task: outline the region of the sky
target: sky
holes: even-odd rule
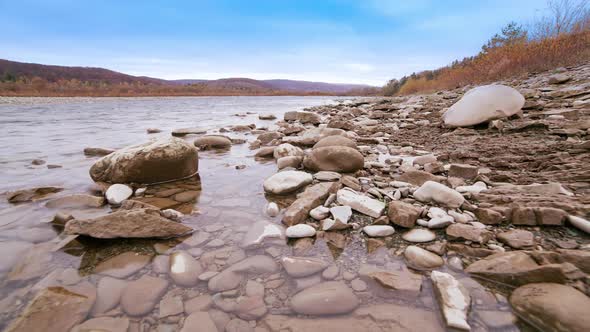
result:
[[[134,75],[173,79],[214,79],[232,77],[247,77],[257,79],[290,79],[339,83],[359,83],[380,86],[390,79],[446,65],[454,60],[476,54],[484,43],[505,24],[511,21],[527,23],[542,15],[546,4],[545,0],[343,0],[191,0],[182,1],[118,0],[0,0],[0,58],[17,61],[72,66],[102,67]]]

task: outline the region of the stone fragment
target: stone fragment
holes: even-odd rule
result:
[[[374,218],[378,218],[383,212],[385,208],[385,203],[368,197],[358,193],[353,190],[348,188],[345,188],[337,191],[337,201],[342,205],[350,206],[354,210],[361,213],[365,214]]]
[[[421,209],[411,204],[399,201],[391,201],[388,206],[388,215],[390,222],[396,225],[408,228],[411,228],[415,226],[417,220],[421,213]]]
[[[335,192],[339,187],[338,182],[323,182],[307,187],[305,190],[286,210],[283,219],[283,223],[289,226],[295,225],[303,222],[308,217],[310,210],[324,203],[329,194]]]
[[[493,236],[493,234],[485,229],[478,228],[474,226],[466,224],[461,224],[455,223],[446,228],[446,235],[454,239],[462,239],[479,243],[484,244],[488,242]]]
[[[439,302],[441,308],[448,327],[463,330],[470,330],[470,326],[467,322],[467,315],[471,302],[471,298],[466,288],[450,274],[437,271],[433,271],[431,274],[431,279],[433,282]]]

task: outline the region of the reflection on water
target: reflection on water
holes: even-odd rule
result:
[[[141,199],[148,203],[168,204],[186,214],[182,222],[195,229],[195,233],[184,238],[163,240],[137,239],[98,240],[80,236],[73,240],[60,233],[63,228],[50,222],[58,210],[44,207],[44,201],[11,205],[3,198],[0,204],[0,245],[13,255],[0,258],[1,290],[0,327],[4,327],[24,309],[38,291],[50,286],[70,287],[88,282],[97,289],[97,298],[88,318],[104,316],[122,318],[129,324],[129,331],[178,331],[192,313],[206,311],[218,330],[304,329],[308,317],[296,318],[290,300],[296,293],[329,281],[342,282],[353,291],[361,307],[352,313],[324,320],[317,318],[318,326],[348,330],[359,327],[375,330],[392,331],[401,325],[409,331],[445,330],[431,284],[422,272],[408,270],[400,255],[404,243],[397,233],[377,250],[358,231],[326,232],[314,239],[286,240],[275,225],[280,224],[280,216],[272,218],[262,213],[269,199],[284,207],[295,198],[264,196],[262,181],[277,170],[273,160],[255,160],[247,143],[234,145],[228,152],[203,151],[199,155],[200,178],[149,187]],[[0,138],[0,192],[31,187],[51,185],[66,188],[58,196],[73,193],[90,193],[94,188],[87,171],[96,158],[86,158],[81,152],[86,146],[116,148],[145,141],[149,137],[166,136],[175,128],[198,127],[213,130],[236,124],[254,124],[258,127],[272,127],[272,122],[258,120],[257,113],[274,114],[280,119],[285,111],[331,102],[329,97],[224,97],[220,98],[159,98],[49,99],[0,105],[0,121],[7,128]],[[515,330],[514,317],[501,290],[491,291],[457,269],[444,266],[441,271],[450,273],[468,287],[473,298],[468,323],[481,330]],[[192,286],[174,284],[169,274],[181,275],[200,271],[198,283]],[[139,287],[143,287],[147,314],[135,314],[143,309],[126,300]],[[109,213],[110,207],[67,211],[80,216],[92,216]],[[35,157],[63,167],[54,169],[29,164]],[[177,203],[176,194],[196,191],[189,202]],[[392,273],[402,279],[401,284],[383,277],[380,272]],[[255,135],[230,132],[228,136],[253,140]],[[152,127],[163,129],[161,134],[148,135],[145,130]],[[286,264],[296,265],[296,274],[279,267]],[[302,262],[297,257],[308,257],[316,260]],[[170,255],[178,250],[189,255]]]

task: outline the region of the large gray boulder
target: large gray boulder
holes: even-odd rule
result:
[[[111,183],[151,183],[184,178],[196,173],[198,169],[198,154],[196,148],[183,140],[176,138],[169,138],[127,147],[116,151],[98,160],[90,169],[90,175],[93,180]]]
[[[443,115],[443,120],[446,126],[453,127],[458,127],[471,126],[487,122],[491,120],[508,117],[519,113],[524,105],[525,101],[524,97],[515,89],[504,85],[487,85],[474,88],[469,91]]]

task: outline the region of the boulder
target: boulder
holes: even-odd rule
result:
[[[353,292],[345,283],[336,281],[329,281],[308,288],[298,293],[291,298],[290,305],[292,310],[299,314],[308,315],[332,315],[349,313],[359,306],[359,300]]]
[[[587,314],[590,307],[590,298],[581,292],[572,287],[553,283],[533,283],[518,288],[510,295],[510,303],[514,311],[526,320],[542,331],[563,331],[580,332],[587,331],[590,324],[590,315]]]
[[[520,113],[525,101],[524,97],[516,90],[510,87],[502,85],[486,85],[469,90],[460,100],[450,107],[448,111],[444,113],[443,120],[445,125],[451,127],[460,127],[471,126],[497,119],[504,118]]]
[[[358,193],[353,190],[349,188],[345,188],[337,191],[337,201],[342,205],[350,206],[354,210],[372,217],[377,218],[381,215],[385,208],[385,203]]]
[[[338,135],[334,136],[328,136],[321,139],[313,146],[314,150],[316,148],[331,146],[344,146],[349,147],[355,149],[357,149],[357,143],[352,140],[346,137]]]
[[[388,208],[388,215],[390,222],[396,225],[408,228],[411,228],[415,226],[417,220],[420,215],[422,210],[418,207],[411,204],[399,201],[390,201]]]
[[[428,203],[433,201],[451,208],[457,208],[461,206],[464,202],[464,198],[461,194],[454,190],[442,184],[432,181],[427,181],[419,188],[413,194],[414,198],[421,202]]]
[[[230,139],[224,136],[220,135],[207,135],[198,138],[192,143],[201,150],[218,149],[228,149],[231,147],[232,143]]]
[[[324,147],[314,148],[309,154],[305,156],[303,163],[304,167],[313,171],[331,171],[345,173],[352,173],[364,168],[364,157],[360,152],[352,148],[344,146],[328,146]]]
[[[142,209],[124,210],[119,210],[110,214],[92,219],[81,220],[75,219],[71,220],[66,223],[65,230],[66,234],[77,234],[86,235],[97,238],[167,238],[185,235],[193,231],[191,228],[177,222],[168,219],[161,216],[159,210],[140,208]]]
[[[174,138],[168,138],[124,148],[101,158],[90,169],[90,175],[94,181],[101,181],[111,183],[149,183],[179,179],[187,177],[196,173],[198,169],[198,156],[196,148],[180,139]]]
[[[339,182],[323,182],[307,187],[305,190],[285,211],[283,219],[283,223],[289,226],[295,225],[303,222],[308,216],[310,211],[314,208],[324,203],[329,194],[335,192],[339,187]]]
[[[293,192],[309,184],[313,181],[312,175],[308,173],[300,171],[282,171],[271,176],[264,181],[263,185],[265,192],[279,195],[288,194]]]

